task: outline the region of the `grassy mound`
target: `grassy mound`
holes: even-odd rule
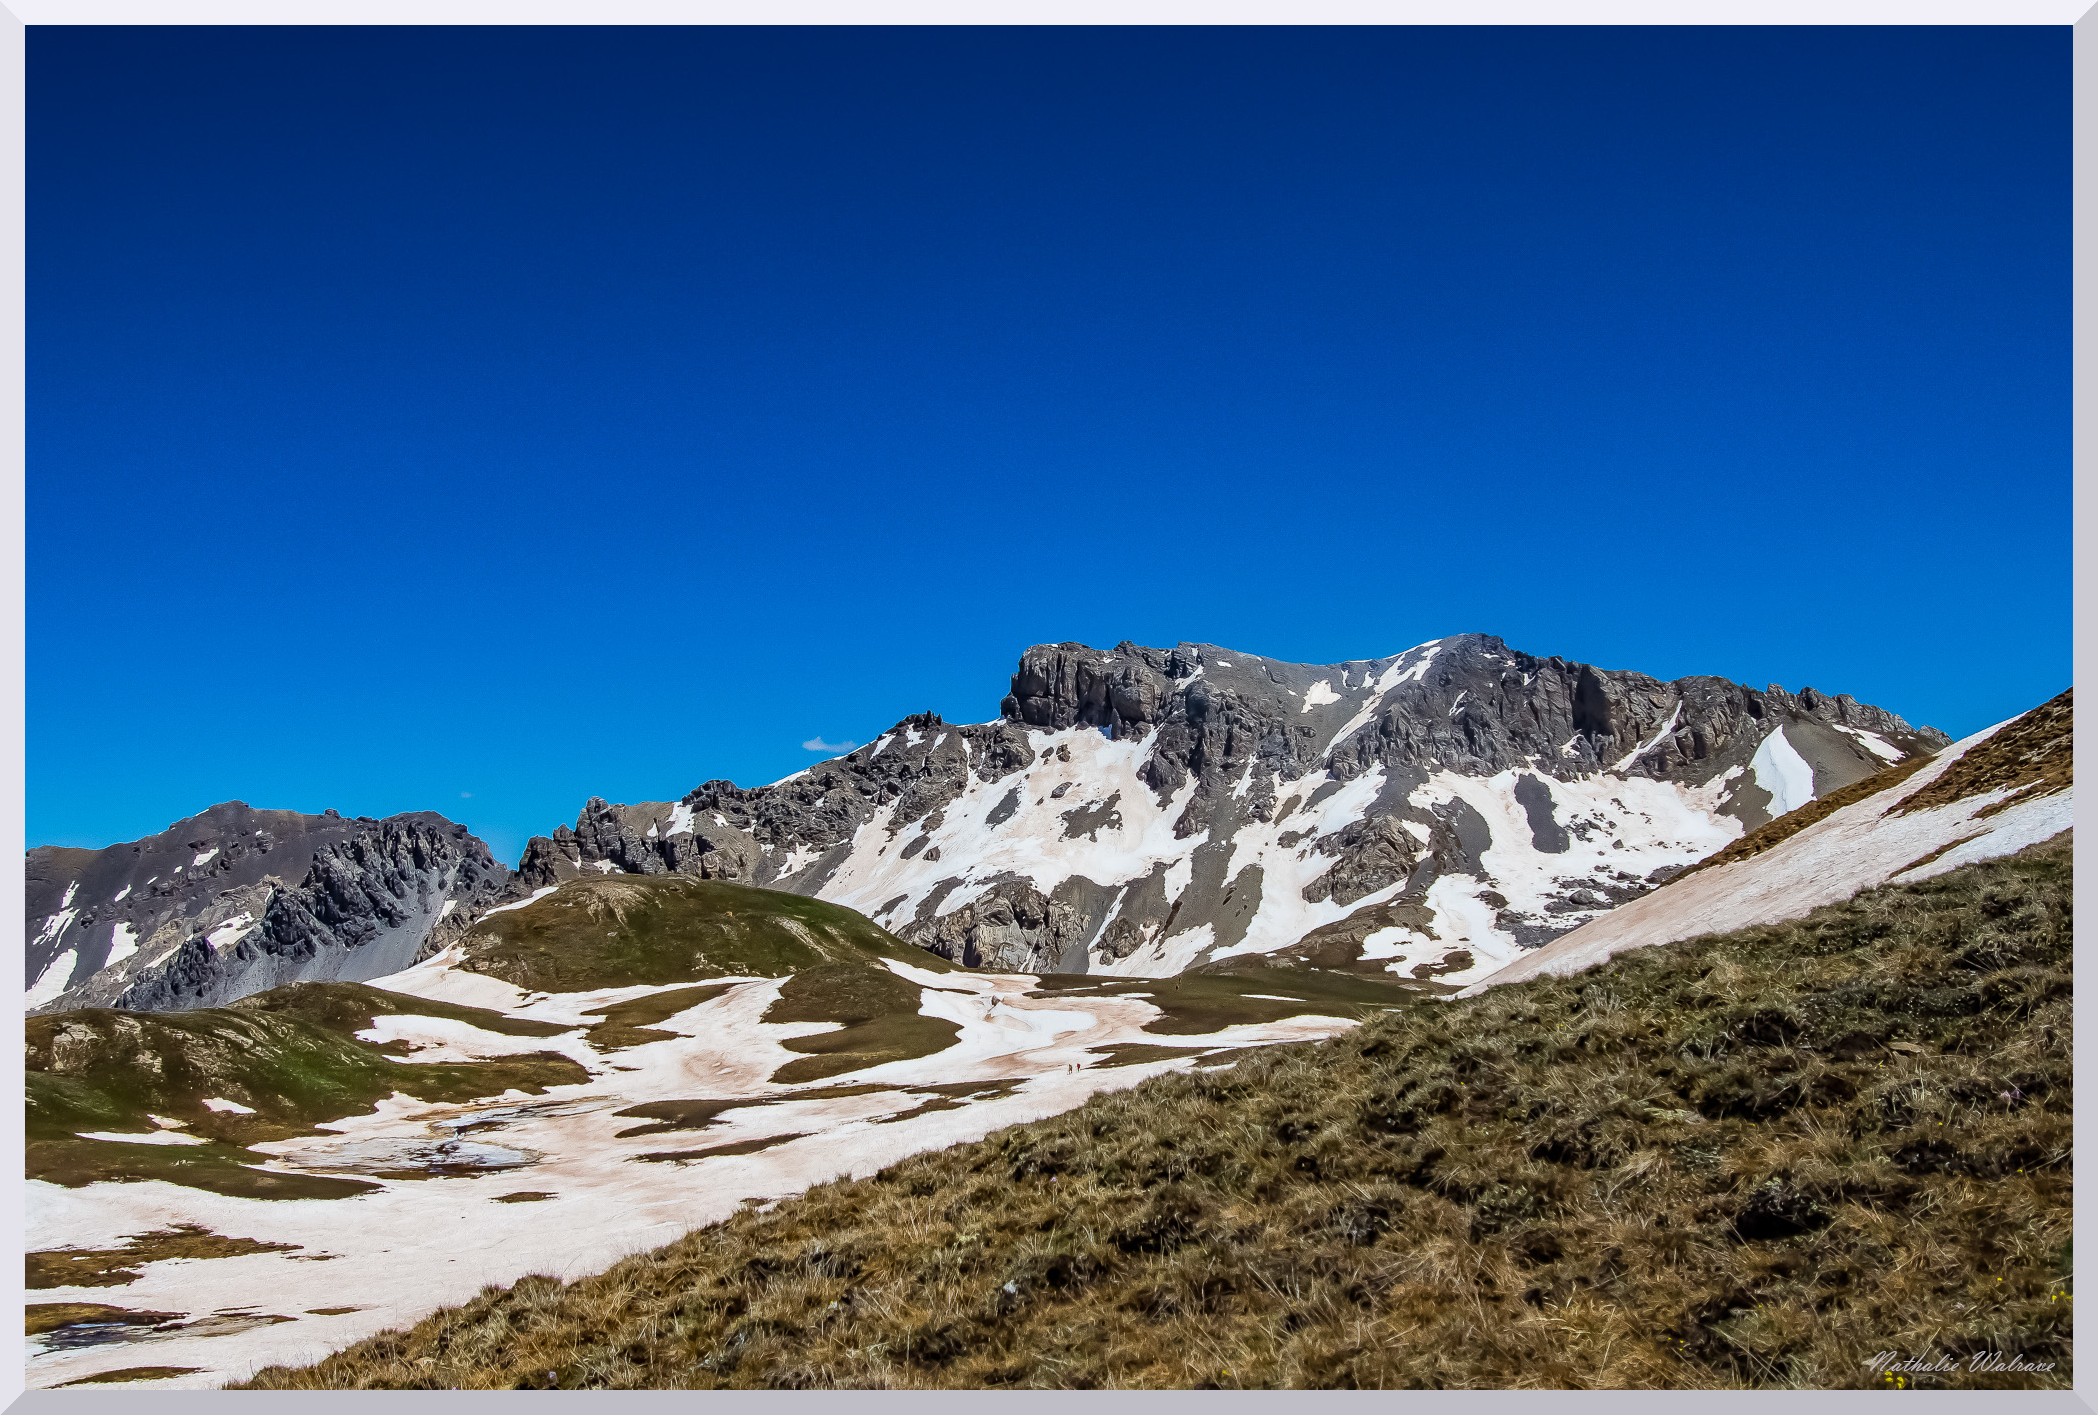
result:
[[[953,1044],[960,1032],[956,1023],[921,1014],[922,988],[881,967],[840,963],[820,966],[791,976],[760,1020],[770,1023],[831,1022],[842,1024],[840,1030],[788,1040],[781,1045],[804,1056],[777,1069],[770,1079],[778,1084],[797,1084],[895,1061],[930,1055]]]
[[[382,1014],[441,1015],[507,1034],[544,1035],[563,1029],[350,984],[293,984],[221,1008],[162,1014],[89,1009],[26,1019],[27,1175],[74,1187],[102,1180],[166,1180],[240,1198],[337,1198],[370,1191],[371,1183],[328,1176],[267,1172],[250,1167],[267,1158],[247,1145],[314,1132],[315,1125],[373,1111],[378,1101],[397,1091],[428,1101],[455,1102],[588,1080],[584,1069],[558,1053],[535,1053],[468,1063],[405,1064],[353,1035]],[[82,1139],[79,1132],[154,1133],[154,1117],[183,1122],[182,1131],[207,1143],[186,1145]],[[236,1102],[248,1113],[211,1110],[204,1099]]]
[[[296,1251],[299,1245],[220,1236],[193,1224],[126,1237],[122,1248],[103,1250],[50,1250],[26,1254],[25,1287],[32,1290],[66,1287],[124,1286],[141,1278],[143,1264],[174,1258],[193,1259],[242,1256],[255,1253]]]
[[[2013,857],[1873,891],[1802,921],[1633,953],[1580,977],[1534,979],[1455,1002],[1415,1001],[1329,1042],[1267,1049],[1217,1071],[1160,1078],[1077,1109],[735,1217],[577,1283],[533,1277],[301,1369],[268,1368],[247,1384],[259,1388],[858,1386],[1860,1386],[1892,1383],[1868,1364],[1881,1351],[1958,1363],[1912,1384],[2069,1385],[2072,860],[2066,836]],[[1967,1359],[1990,1351],[2054,1367],[2041,1374],[1970,1373]]]
[[[1293,1016],[1332,1016],[1360,1020],[1427,995],[1428,987],[1387,974],[1379,978],[1306,966],[1277,966],[1264,956],[1252,955],[1204,965],[1168,978],[1103,978],[1095,975],[1043,974],[1031,998],[1140,996],[1163,1013],[1142,1028],[1147,1034],[1165,1036],[1203,1035],[1237,1025],[1268,1024]]]
[[[495,976],[527,990],[567,992],[631,986],[705,982],[726,977],[780,976],[834,963],[867,963],[889,957],[934,972],[953,968],[944,959],[901,942],[851,909],[783,892],[686,877],[623,875],[574,881],[525,908],[504,910],[480,921],[463,939],[466,969]]]
[[[954,1043],[956,1025],[919,1014],[923,991],[880,964],[889,958],[933,972],[953,971],[954,964],[902,942],[850,909],[782,892],[677,876],[620,876],[574,881],[526,908],[495,913],[466,935],[463,967],[504,979],[522,988],[553,992],[789,975],[780,996],[762,1017],[765,1022],[832,1022],[841,1029],[784,1044],[805,1055],[774,1073],[775,1082],[798,1083],[936,1052]],[[593,1043],[619,1049],[672,1036],[649,1026],[726,989],[718,984],[686,988],[612,1006],[589,1035]]]

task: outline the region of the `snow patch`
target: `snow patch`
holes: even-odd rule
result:
[[[1768,809],[1773,819],[1788,813],[1814,800],[1812,769],[1785,737],[1784,729],[1781,725],[1767,736],[1750,762],[1750,769],[1758,786],[1770,793],[1773,799]]]
[[[131,923],[119,921],[113,929],[111,948],[104,967],[112,967],[136,953],[138,948],[138,938]]]
[[[1877,734],[1865,730],[1837,724],[1837,730],[1851,737],[1887,764],[1902,761],[1903,753]]]
[[[222,923],[207,934],[207,940],[214,951],[222,951],[234,944],[257,925],[251,914],[244,912]]]
[[[496,913],[525,908],[543,898],[556,892],[558,886],[548,886],[535,890],[528,899],[491,907],[481,916],[484,920]]]
[[[1610,767],[1611,771],[1620,773],[1673,734],[1680,719],[1682,704],[1679,699],[1666,721],[1656,733]]]
[[[25,1009],[31,1009],[45,1005],[59,996],[65,989],[66,983],[74,964],[77,949],[69,948],[58,955],[48,964],[38,979],[27,991],[25,997]]]

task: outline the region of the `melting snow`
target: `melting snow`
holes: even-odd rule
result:
[[[136,953],[139,944],[135,931],[130,923],[121,921],[113,928],[111,949],[103,967],[112,967]]]
[[[254,1109],[224,1098],[203,1098],[200,1103],[210,1110],[224,1113],[251,1114],[255,1113]]]
[[[821,857],[823,850],[797,843],[781,862],[774,878],[775,882],[788,876],[799,872]]]
[[[1965,752],[2004,726],[2000,724],[1959,742],[1907,780],[1835,812],[1758,855],[1705,869],[1616,909],[1474,984],[1467,995],[1490,985],[1547,973],[1564,976],[1601,963],[1618,951],[1796,918],[1898,876],[1904,881],[1924,879],[1974,861],[2001,856],[2054,836],[2074,824],[2073,789],[2026,800],[1986,819],[1978,813],[2011,794],[2000,790],[1908,814],[1885,815],[1890,806],[1929,785]],[[1952,842],[1963,842],[1922,866],[1906,867]]]
[[[33,1009],[56,999],[64,990],[75,960],[76,949],[69,948],[57,955],[46,967],[34,985],[26,991],[24,1009]]]
[[[61,911],[47,917],[37,936],[36,943],[45,944],[53,941],[62,935],[77,914],[78,910],[62,907]],[[66,898],[70,899],[73,892],[69,889]]]
[[[528,899],[491,907],[483,914],[484,919],[496,913],[524,908],[555,892],[558,886],[548,886],[535,890]]]
[[[207,935],[208,942],[215,951],[223,951],[253,929],[255,922],[250,913],[244,912],[220,924]]]
[[[1837,730],[1850,736],[1883,761],[1893,763],[1902,760],[1902,752],[1877,734],[1864,730],[1838,724]]]
[[[110,1248],[126,1235],[186,1224],[300,1248],[225,1260],[149,1262],[124,1290],[125,1306],[198,1314],[258,1301],[297,1320],[214,1336],[167,1333],[153,1342],[154,1363],[202,1368],[169,1384],[209,1389],[271,1362],[301,1362],[536,1271],[575,1279],[733,1213],[746,1196],[781,1197],[842,1174],[865,1176],[908,1155],[972,1141],[1001,1128],[1069,1110],[1096,1093],[1190,1066],[1187,1058],[1100,1069],[1104,1048],[1161,1039],[1141,1029],[1160,1015],[1151,1001],[1122,997],[1029,998],[1033,976],[937,973],[891,962],[897,975],[925,986],[921,1011],[956,1023],[957,1043],[938,1053],[811,1083],[886,1084],[894,1089],[806,1102],[766,1078],[793,1054],[780,1041],[831,1029],[831,1023],[763,1024],[782,980],[753,979],[652,1027],[677,1035],[597,1058],[579,1036],[519,1039],[433,1018],[374,1018],[374,1033],[432,1044],[406,1058],[410,1064],[502,1048],[571,1048],[592,1074],[588,1082],[463,1104],[429,1104],[396,1093],[370,1113],[331,1122],[330,1132],[261,1144],[263,1170],[358,1174],[380,1188],[348,1200],[242,1200],[161,1182],[26,1186],[33,1248]],[[501,980],[457,971],[458,946],[374,986],[579,1027],[610,1003],[666,989],[645,987],[529,997]],[[701,1096],[752,1099],[700,1133],[618,1137],[638,1123],[615,1113],[643,1102]],[[124,1342],[68,1350],[32,1343],[28,1381],[39,1388],[142,1362],[137,1349]],[[1207,1049],[1331,1037],[1355,1024],[1339,1017],[1301,1016],[1165,1041]],[[797,1133],[813,1132],[754,1154],[637,1164],[637,1155]],[[924,1104],[906,1085],[981,1081],[989,1093],[962,1106],[894,1119]],[[104,1301],[105,1289],[56,1289],[50,1301]],[[553,1194],[544,1204],[490,1203],[520,1189]],[[430,1169],[431,1178],[382,1178],[393,1168]],[[184,1144],[184,1139],[107,1135],[128,1143]],[[358,1311],[324,1318],[305,1309],[344,1306]]]
[[[191,862],[192,867],[202,866],[219,853],[218,847],[211,847],[197,854]]]
[[[1339,701],[1341,696],[1332,689],[1329,680],[1321,679],[1305,690],[1304,699],[1300,712],[1308,713],[1315,707]]]
[[[1749,766],[1756,783],[1774,798],[1768,809],[1774,819],[1806,804],[1814,798],[1812,769],[1792,746],[1780,726],[1772,731],[1759,747]]]

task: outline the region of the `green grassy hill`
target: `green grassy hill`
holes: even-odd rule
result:
[[[1911,1384],[2068,1386],[2071,1378],[2071,855],[2067,836],[2017,856],[1866,894],[1796,923],[1635,952],[1576,978],[1538,978],[1461,1001],[1409,1000],[1332,1042],[1267,1049],[1210,1072],[1159,1078],[1067,1113],[737,1216],[576,1284],[531,1278],[303,1368],[261,1371],[253,1388],[1000,1386],[1837,1386],[1897,1384],[1868,1365],[1878,1351],[1960,1361],[1988,1351],[2053,1365],[2044,1373],[1910,1377]]]
[[[788,893],[684,876],[623,875],[573,881],[527,907],[490,914],[464,936],[464,968],[500,978],[528,991],[562,992],[755,976],[778,977],[832,964],[863,965],[885,957],[935,972],[954,968],[945,959],[903,943],[852,909]]]
[[[242,1198],[337,1198],[368,1191],[376,1185],[338,1177],[264,1172],[250,1167],[267,1157],[245,1146],[314,1132],[321,1123],[373,1111],[378,1101],[398,1090],[428,1101],[454,1102],[586,1080],[584,1068],[558,1053],[531,1053],[471,1063],[404,1063],[353,1035],[381,1014],[439,1015],[511,1035],[546,1036],[570,1030],[345,983],[304,983],[272,990],[221,1008],[162,1014],[91,1009],[27,1018],[25,1029],[27,1176],[75,1187],[97,1181],[162,1179]],[[81,1132],[154,1133],[157,1115],[207,1144],[173,1145],[78,1138]],[[214,1110],[202,1104],[206,1098],[235,1102],[253,1113]]]

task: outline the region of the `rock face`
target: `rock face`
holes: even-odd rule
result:
[[[179,822],[157,836],[100,850],[40,847],[26,860],[28,1009],[34,1013],[102,1005],[146,1012],[219,1005],[290,981],[361,981],[406,968],[427,943],[442,946],[512,888],[510,875],[465,828],[430,812],[377,819],[259,810],[231,801]]]
[[[575,825],[529,843],[519,886],[544,887],[588,871],[693,874],[801,892],[855,907],[904,938],[957,961],[1009,968],[1164,975],[1242,953],[1281,953],[1316,933],[1327,966],[1341,947],[1350,966],[1464,982],[1635,897],[1754,826],[1893,763],[1945,745],[1944,735],[1848,697],[1695,677],[1669,681],[1514,650],[1490,635],[1437,639],[1388,658],[1319,666],[1284,663],[1210,645],[1040,645],[1024,652],[995,721],[954,726],[929,713],[906,718],[872,744],[763,788],[710,780],[674,803],[587,803]]]
[[[847,904],[907,941],[954,961],[1000,969],[1164,975],[1249,954],[1464,984],[1634,898],[1773,817],[1947,741],[1853,698],[1695,677],[1670,681],[1517,651],[1476,633],[1429,642],[1388,658],[1303,666],[1207,645],[1039,645],[1023,653],[996,720],[962,726],[917,713],[860,749],[757,789],[708,780],[675,802],[587,802],[573,826],[530,840],[516,872],[505,872],[463,828],[430,814],[350,821],[221,805],[148,840],[98,851],[41,848],[28,855],[30,1009],[110,1005],[146,1010],[215,1005],[293,980],[367,980],[431,955],[490,907],[589,874],[675,874],[768,887]]]

